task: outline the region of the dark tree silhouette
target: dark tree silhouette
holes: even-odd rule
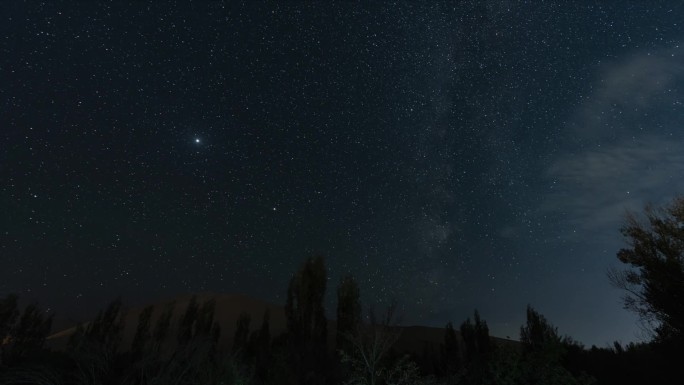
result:
[[[88,349],[94,347],[96,347],[106,354],[112,356],[118,349],[124,325],[124,318],[125,314],[122,307],[122,302],[119,297],[109,304],[104,311],[100,311],[92,322],[85,328],[81,328],[82,335],[79,335],[79,328],[73,336],[73,344],[75,348],[83,344],[89,345]]]
[[[290,281],[285,308],[287,326],[292,352],[292,365],[300,384],[316,384],[323,383],[325,379],[327,355],[326,345],[327,335],[327,321],[325,315],[323,303],[326,289],[327,276],[323,257],[308,258]]]
[[[343,362],[349,363],[353,369],[349,383],[374,385],[382,383],[383,379],[387,380],[387,376],[405,372],[414,368],[410,365],[406,368],[404,364],[411,364],[405,359],[400,360],[395,366],[388,369],[385,361],[390,350],[399,338],[401,333],[397,311],[397,304],[393,301],[379,319],[372,306],[369,310],[368,323],[360,323],[355,332],[348,337],[353,349],[351,355],[343,352]]]
[[[351,352],[352,346],[349,340],[348,336],[357,329],[361,321],[361,312],[360,293],[358,285],[350,274],[342,278],[337,290],[337,331],[336,338],[337,350],[341,350],[347,353]]]
[[[172,301],[166,307],[164,311],[157,320],[152,336],[153,345],[152,350],[156,356],[161,354],[163,344],[165,340],[168,335],[174,308],[176,303]]]
[[[609,278],[614,285],[626,291],[624,302],[626,308],[635,311],[654,331],[659,340],[680,343],[684,342],[684,197],[676,197],[670,204],[662,208],[658,208],[648,205],[644,211],[645,220],[640,220],[635,213],[628,211],[625,224],[620,231],[627,239],[628,247],[619,250],[617,257],[623,263],[629,265],[630,269],[621,271],[616,269],[609,272]]]
[[[14,325],[19,315],[18,304],[18,297],[12,293],[0,300],[0,365],[3,365],[3,357],[5,354],[6,347],[10,340]]]
[[[9,330],[0,346],[2,355],[0,362],[9,364],[16,363],[27,355],[38,353],[43,346],[46,338],[50,331],[52,323],[52,315],[46,317],[43,312],[35,303],[27,306],[17,321],[18,312],[14,306],[16,303],[16,296],[8,296],[8,301],[5,308],[8,313],[0,316],[5,320],[10,321],[3,327]]]
[[[477,309],[474,312],[474,323],[468,318],[460,327],[461,336],[464,342],[464,363],[466,370],[466,376],[468,382],[475,383],[480,383],[486,381],[488,367],[491,356],[492,347],[489,335],[489,330],[486,321],[482,320]]]
[[[115,375],[116,369],[117,352],[121,340],[124,323],[125,312],[123,311],[121,298],[117,298],[109,304],[105,310],[98,313],[94,320],[85,327],[79,325],[69,341],[69,352],[78,367],[77,383],[102,383],[110,380]]]
[[[210,338],[214,324],[215,304],[215,299],[212,298],[206,301],[199,310],[195,326],[195,337],[199,336],[203,337]]]
[[[558,334],[557,328],[550,324],[545,317],[529,305],[528,306],[526,311],[527,319],[526,325],[521,326],[520,335],[520,340],[523,345],[525,350],[529,352],[535,351],[540,351],[552,345],[560,345],[561,339]]]
[[[246,358],[246,353],[248,342],[250,330],[251,316],[246,313],[242,313],[239,317],[236,323],[236,329],[234,334],[233,345],[232,350],[234,358],[238,361],[244,361]]]
[[[453,322],[448,322],[445,329],[443,352],[443,363],[444,371],[447,376],[452,376],[456,374],[460,367],[460,347],[457,335],[452,323]]]
[[[190,300],[184,314],[180,321],[178,328],[177,334],[177,338],[179,346],[185,346],[191,341],[193,334],[193,326],[198,316],[199,308],[197,301],[197,297],[193,295]]]
[[[9,337],[10,333],[15,322],[19,315],[18,304],[18,299],[17,295],[13,294],[9,294],[4,298],[0,302],[0,343],[5,341],[5,339]]]
[[[148,345],[151,338],[150,325],[151,317],[154,307],[150,305],[143,309],[138,318],[138,322],[135,335],[134,336],[131,347],[131,353],[134,359],[138,359],[142,356]]]
[[[489,330],[486,321],[482,320],[477,309],[474,312],[474,323],[471,322],[469,317],[461,326],[460,329],[465,347],[465,358],[469,363],[477,358],[486,358],[489,354],[491,350],[491,344],[489,334]]]
[[[220,325],[216,322],[214,322],[215,306],[216,304],[215,299],[211,298],[204,302],[204,303],[198,312],[194,327],[193,338],[203,345],[205,345],[207,349],[206,353],[209,360],[213,360],[215,358],[218,341],[220,334]]]
[[[262,324],[256,339],[254,373],[255,371],[255,380],[257,384],[265,384],[269,379],[272,361],[271,358],[271,351],[270,320],[270,314],[268,310],[266,310],[263,316]]]
[[[524,383],[529,384],[573,384],[591,383],[594,379],[586,378],[575,378],[562,364],[566,353],[563,340],[559,335],[556,328],[542,315],[528,305],[527,310],[527,323],[520,328],[520,340],[523,345],[522,371],[521,375]]]
[[[72,353],[76,351],[79,347],[83,340],[85,336],[85,329],[84,324],[80,323],[75,326],[75,331],[71,334],[67,343],[67,352]]]

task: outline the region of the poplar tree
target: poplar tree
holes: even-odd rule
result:
[[[360,325],[362,312],[360,300],[360,291],[357,283],[351,275],[347,275],[341,280],[337,290],[337,332],[336,337],[337,349],[350,355],[352,348],[350,341],[350,337]]]
[[[325,295],[327,280],[327,276],[323,257],[308,258],[289,282],[285,310],[292,363],[300,384],[310,383],[315,384],[324,383],[325,379],[327,352],[326,348],[327,332],[327,321],[325,315],[323,302]]]
[[[154,307],[151,305],[143,309],[143,310],[139,316],[135,335],[134,336],[131,347],[131,353],[133,356],[134,360],[140,359],[147,348],[151,339],[150,324],[151,317]]]

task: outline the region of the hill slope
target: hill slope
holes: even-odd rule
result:
[[[286,322],[284,307],[244,295],[236,294],[202,293],[196,295],[199,305],[213,298],[216,303],[214,320],[221,326],[221,336],[219,342],[219,346],[224,348],[232,346],[237,321],[241,314],[245,313],[250,315],[251,319],[250,327],[251,331],[260,329],[264,313],[268,310],[270,317],[270,331],[272,336],[278,336],[286,331]],[[397,350],[416,353],[420,353],[427,348],[438,349],[444,340],[444,329],[440,328],[420,326],[407,326],[401,328],[401,335],[395,346]],[[192,294],[188,294],[173,299],[151,304],[154,308],[150,325],[154,326],[160,315],[169,304],[174,303],[174,307],[169,336],[175,341],[178,323],[190,301]],[[125,350],[130,348],[137,325],[138,318],[145,306],[140,306],[126,309],[125,324],[121,348]],[[55,333],[48,337],[47,346],[53,349],[60,350],[66,348],[69,338],[77,328],[73,327]],[[336,324],[335,320],[328,320],[328,346],[334,347]],[[500,343],[516,343],[514,341],[493,337],[494,341]]]

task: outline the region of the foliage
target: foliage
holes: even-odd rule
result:
[[[634,213],[628,212],[625,225],[621,229],[621,233],[627,238],[628,247],[620,250],[617,255],[619,260],[631,268],[623,271],[613,270],[608,274],[612,283],[626,292],[624,300],[625,307],[637,313],[645,322],[653,328],[657,337],[663,341],[684,341],[684,197],[677,197],[668,205],[662,208],[655,208],[649,205],[644,209],[645,221],[641,221]]]
[[[77,382],[88,384],[106,383],[110,381],[116,369],[116,363],[117,353],[124,325],[124,315],[121,299],[114,299],[104,311],[100,311],[92,322],[85,327],[79,325],[69,341],[69,353],[73,358],[77,369],[75,375]]]
[[[234,335],[232,351],[233,351],[233,356],[238,360],[244,360],[246,353],[249,335],[251,319],[250,315],[246,313],[242,313],[239,317],[236,324],[236,329]]]
[[[523,346],[523,352],[520,364],[522,382],[529,384],[556,384],[563,385],[582,384],[593,381],[588,377],[577,378],[562,365],[566,350],[556,328],[542,315],[528,305],[527,310],[527,320],[526,325],[522,326],[520,332],[520,341]]]
[[[513,346],[507,344],[499,346],[494,350],[490,361],[488,365],[489,377],[491,383],[499,385],[511,385],[520,384],[522,380],[522,359],[520,350]]]
[[[363,384],[374,385],[379,383],[389,374],[383,362],[387,354],[399,338],[400,334],[396,311],[397,307],[396,303],[391,303],[379,320],[372,307],[369,311],[368,324],[359,323],[355,331],[346,336],[352,348],[352,353],[340,352],[344,363],[350,364],[352,371],[351,376],[347,384]]]
[[[529,305],[526,310],[527,320],[525,325],[520,328],[520,341],[523,345],[525,352],[529,353],[538,352],[556,353],[550,358],[557,359],[560,352],[560,345],[561,339],[558,334],[557,328],[550,324],[546,318]]]
[[[384,385],[417,385],[421,380],[419,369],[415,362],[411,361],[408,356],[404,356],[388,368],[383,368],[380,373],[380,377],[384,379]]]
[[[618,384],[623,385],[647,383],[675,384],[680,382],[678,360],[681,346],[671,345],[676,329],[670,325],[661,328],[656,342],[624,345],[617,342],[607,348],[587,348],[568,337],[561,337],[557,329],[540,313],[528,305],[526,323],[520,328],[520,342],[494,342],[489,335],[489,328],[477,311],[456,330],[451,322],[445,325],[441,359],[432,346],[424,345],[423,354],[406,355],[395,348],[400,332],[394,303],[379,315],[370,307],[366,320],[362,323],[358,287],[352,276],[344,277],[338,288],[338,355],[330,355],[326,348],[327,329],[323,306],[327,277],[322,258],[312,258],[305,262],[289,283],[286,308],[287,332],[272,339],[269,313],[265,311],[260,329],[250,331],[251,317],[244,313],[237,321],[233,350],[218,348],[219,324],[214,320],[215,302],[211,300],[200,304],[194,296],[178,321],[175,350],[167,345],[172,324],[173,302],[161,309],[153,329],[154,308],[148,306],[140,313],[130,350],[120,349],[124,310],[120,300],[113,301],[88,324],[80,324],[70,339],[68,352],[51,352],[42,348],[52,320],[32,304],[19,312],[17,297],[12,295],[0,300],[0,330],[4,335],[0,368],[0,384],[101,384],[144,385],[247,384],[254,385],[287,384],[335,384],[343,376],[326,374],[330,368],[347,368],[346,385],[490,384],[494,385],[557,384],[563,385]],[[330,358],[340,359],[336,366],[331,365]]]
[[[179,346],[183,346],[189,343],[192,337],[193,333],[193,326],[198,315],[199,307],[196,296],[193,295],[190,300],[182,317],[179,324],[177,332],[177,339]]]
[[[166,307],[164,311],[157,320],[154,330],[152,334],[152,346],[151,348],[155,355],[159,355],[162,350],[163,344],[169,332],[170,325],[174,307],[176,302],[172,301]]]
[[[454,328],[452,322],[449,322],[445,327],[445,332],[443,350],[443,359],[444,374],[448,376],[452,376],[459,372],[461,357],[458,339]]]
[[[51,329],[52,319],[52,315],[45,317],[42,311],[38,308],[37,304],[30,304],[25,309],[18,322],[11,333],[8,343],[3,346],[4,360],[10,361],[19,359],[29,354],[34,353],[41,349]]]
[[[352,347],[347,337],[347,335],[357,329],[361,321],[361,314],[360,291],[358,285],[355,280],[351,275],[347,275],[341,280],[337,290],[337,332],[336,337],[337,349],[350,353]]]
[[[266,384],[270,379],[272,359],[270,329],[270,314],[268,310],[264,312],[261,328],[256,332],[256,337],[254,338],[255,344],[252,350],[254,351],[254,362],[255,382],[258,384]]]
[[[140,357],[147,348],[151,338],[150,327],[150,322],[154,306],[148,306],[140,313],[136,330],[132,343],[131,350],[131,354],[136,358]]]
[[[482,320],[477,310],[474,310],[474,323],[471,323],[469,317],[461,326],[461,335],[465,343],[466,357],[468,361],[472,361],[477,357],[486,357],[492,350],[489,334],[489,330],[486,321]]]
[[[464,368],[464,374],[467,381],[471,383],[479,383],[487,381],[488,375],[488,364],[491,357],[492,347],[488,327],[486,321],[482,320],[477,310],[474,310],[474,322],[471,322],[469,317],[461,325],[460,330],[464,345],[464,358],[463,362]]]
[[[214,299],[207,299],[198,312],[194,327],[194,336],[212,339],[218,337],[216,334],[220,329],[219,325],[214,321],[215,308],[216,304]]]
[[[2,345],[10,336],[13,327],[19,315],[18,304],[18,297],[12,293],[0,300],[0,345]]]
[[[295,371],[299,384],[312,383],[323,383],[325,379],[327,355],[327,323],[323,303],[326,289],[327,277],[323,257],[308,258],[289,282],[285,310],[291,355],[291,366]]]
[[[46,316],[42,310],[34,303],[29,305],[24,308],[23,313],[19,311],[18,298],[15,294],[10,294],[0,301],[0,365],[10,365],[15,361],[20,360],[28,355],[33,355],[40,351],[44,343],[45,339],[51,330],[52,320],[52,315]]]

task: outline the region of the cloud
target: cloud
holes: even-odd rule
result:
[[[684,192],[684,155],[680,123],[682,112],[672,109],[682,97],[678,85],[684,82],[684,60],[672,48],[657,51],[641,52],[606,65],[596,77],[592,92],[575,112],[570,124],[573,138],[546,169],[546,180],[549,184],[549,192],[539,207],[541,215],[553,214],[577,232],[577,236],[601,242],[619,238],[618,229],[622,223],[626,210],[641,211],[647,202],[659,205],[666,203],[676,194]]]
[[[645,107],[649,105],[653,98],[670,88],[673,83],[684,73],[684,66],[679,58],[669,55],[665,51],[656,56],[647,54],[638,56],[620,66],[611,70],[606,76],[603,87],[599,90],[598,99],[608,103],[619,103]]]
[[[671,106],[681,102],[682,96],[677,85],[684,81],[684,60],[673,50],[665,50],[642,53],[609,65],[597,76],[592,93],[577,112],[573,124],[576,132],[580,137],[593,139],[609,137],[613,138],[630,131],[643,130],[643,121],[648,119],[652,122],[660,117],[656,112],[666,106]]]
[[[667,137],[654,135],[635,139],[624,139],[611,144],[584,151],[578,154],[566,154],[556,159],[547,170],[547,177],[554,186],[540,207],[541,211],[545,213],[553,212],[564,214],[568,224],[584,233],[600,234],[608,232],[615,235],[624,216],[625,210],[641,210],[646,202],[662,204],[668,201],[676,194],[684,191],[684,154],[680,141]]]

